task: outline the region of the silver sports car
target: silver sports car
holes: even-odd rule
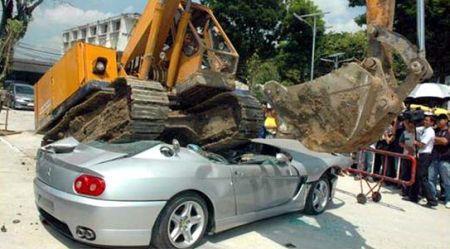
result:
[[[318,214],[323,212],[333,195],[339,171],[350,166],[352,162],[348,157],[309,151],[297,141],[276,139],[257,139],[236,148],[217,153],[208,152],[195,145],[180,147],[176,140],[171,144],[154,141],[146,141],[124,144],[109,144],[97,142],[84,144],[68,138],[42,148],[38,151],[37,176],[34,182],[35,200],[41,216],[63,234],[83,243],[106,246],[153,246],[159,248],[192,248],[201,241],[205,233],[216,233],[251,222],[284,213],[302,210],[309,214]]]

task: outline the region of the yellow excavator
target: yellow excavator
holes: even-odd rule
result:
[[[44,144],[69,136],[73,136],[80,141],[101,140],[111,142],[124,142],[132,140],[152,139],[171,140],[176,137],[182,144],[196,143],[213,150],[237,145],[256,135],[264,119],[260,103],[253,96],[241,91],[235,91],[235,75],[237,68],[239,55],[210,9],[190,1],[170,0],[150,0],[136,25],[126,48],[119,58],[116,51],[102,47],[79,42],[51,69],[42,78],[36,85],[36,131],[45,133]]]
[[[252,96],[244,91],[236,91],[235,76],[239,57],[235,49],[210,9],[205,6],[188,1],[172,0],[150,0],[135,27],[127,47],[121,56],[114,50],[79,42],[60,59],[35,86],[35,112],[36,130],[45,134],[43,143],[49,143],[70,135],[81,141],[103,140],[109,142],[124,142],[132,140],[151,139],[170,140],[175,137],[183,143],[195,143],[213,151],[238,145],[256,136],[264,118],[260,103]],[[284,133],[299,140],[311,149],[320,151],[339,152],[353,151],[376,140],[383,130],[400,110],[403,98],[422,80],[431,76],[432,71],[428,63],[406,39],[392,31],[395,1],[377,0],[367,0],[368,13],[367,18],[371,57],[360,63],[350,63],[338,70],[311,82],[286,88],[275,82],[270,82],[264,86],[264,92],[274,105],[286,129]],[[399,53],[408,66],[409,74],[403,83],[399,86],[392,72],[392,49]]]

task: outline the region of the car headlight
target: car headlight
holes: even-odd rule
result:
[[[16,97],[15,100],[17,102],[26,102],[26,100],[25,99]]]
[[[99,57],[95,62],[93,72],[94,74],[101,75],[105,74],[107,66],[107,59],[102,57]]]

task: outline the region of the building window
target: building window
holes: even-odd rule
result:
[[[77,40],[78,38],[78,31],[72,31],[72,36],[73,40]]]
[[[88,43],[92,44],[96,44],[96,38],[94,37],[90,37],[92,38],[88,38]]]
[[[70,34],[69,33],[65,33],[64,32],[63,37],[64,42],[68,42],[70,37],[69,38]]]
[[[106,38],[107,37],[100,37],[98,41],[98,44],[104,46],[106,46],[106,41],[107,43]]]
[[[121,28],[121,22],[119,19],[117,22],[116,20],[113,24],[114,31],[119,31]]]
[[[104,24],[102,25],[101,26],[101,32],[102,34],[106,34],[108,31],[108,24]]]
[[[97,34],[97,27],[95,26],[91,27],[90,28],[90,35],[92,36],[96,36]]]
[[[87,34],[87,30],[86,29],[82,29],[81,32],[81,39],[85,39]]]

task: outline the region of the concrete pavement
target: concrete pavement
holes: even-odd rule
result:
[[[321,248],[353,249],[370,248],[450,248],[450,211],[442,206],[432,209],[401,200],[397,190],[383,187],[381,191],[383,198],[381,203],[371,203],[361,205],[356,203],[355,196],[359,191],[359,184],[350,177],[343,177],[339,181],[335,200],[328,211],[319,216],[307,216],[300,213],[289,214],[261,221],[230,230],[213,236],[209,236],[201,248],[207,249],[218,248],[231,248],[235,249],[298,248],[306,249]],[[0,137],[0,227],[5,226],[7,232],[0,231],[0,249],[77,248],[91,248],[65,238],[41,222],[35,207],[32,185],[35,167],[34,155],[42,137],[33,133],[33,112],[12,111],[10,129],[22,131],[22,134]],[[0,123],[4,121],[3,111],[0,115]]]

